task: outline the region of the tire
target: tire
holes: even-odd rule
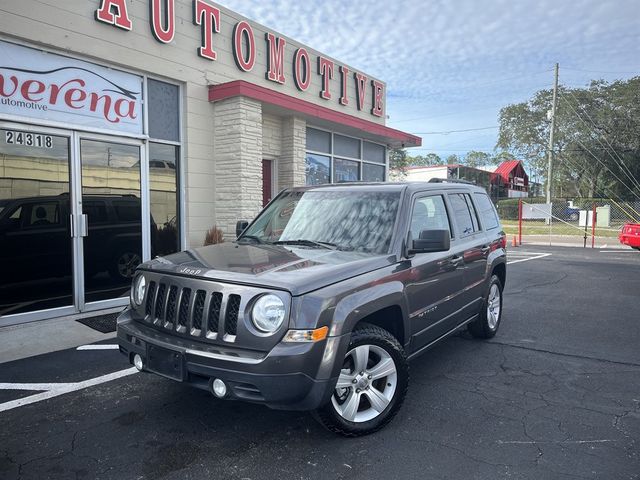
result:
[[[574,212],[569,215],[569,220],[572,221],[577,221],[579,218],[579,214]]]
[[[126,249],[127,250],[122,250],[116,255],[113,258],[109,265],[108,271],[111,277],[115,280],[125,281],[129,280],[133,277],[135,269],[141,262],[141,259],[139,253]]]
[[[398,340],[387,331],[377,326],[364,323],[357,326],[353,332],[346,357],[336,387],[330,400],[326,405],[312,412],[315,419],[329,430],[337,434],[349,437],[355,437],[370,434],[382,428],[396,415],[405,398],[409,380],[409,371],[405,353]]]
[[[492,275],[489,286],[487,291],[479,317],[468,325],[468,330],[474,338],[488,339],[494,337],[497,332],[500,325],[503,310],[502,297],[503,286],[499,278],[495,275]]]

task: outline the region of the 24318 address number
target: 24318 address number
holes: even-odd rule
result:
[[[8,129],[5,133],[5,144],[20,145],[31,147],[44,148],[53,148],[53,140],[52,136],[29,132],[9,131]]]

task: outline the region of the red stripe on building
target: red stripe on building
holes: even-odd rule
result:
[[[245,81],[239,80],[222,84],[209,86],[209,101],[214,102],[238,96],[250,98],[268,104],[276,106],[338,124],[354,128],[382,137],[400,146],[408,147],[421,146],[423,141],[420,137],[365,120],[340,112],[263,87]]]

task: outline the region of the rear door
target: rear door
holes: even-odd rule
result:
[[[457,300],[463,288],[464,265],[461,254],[449,251],[415,254],[411,259],[411,267],[408,271],[405,287],[408,301],[412,335],[412,350],[415,352],[449,331],[452,327],[452,318],[457,308]],[[444,194],[430,194],[415,195],[412,204],[410,228],[413,238],[417,238],[422,230],[436,229],[452,231]]]
[[[484,292],[487,264],[487,259],[490,248],[485,235],[480,226],[477,213],[469,192],[461,191],[447,194],[454,219],[456,235],[456,253],[462,256],[465,267],[463,279],[463,291],[460,297],[458,305],[461,312],[460,321],[464,320],[478,311]]]

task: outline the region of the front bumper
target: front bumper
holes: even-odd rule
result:
[[[133,356],[138,353],[146,362],[149,346],[160,347],[174,352],[182,356],[182,381],[197,388],[210,390],[210,382],[217,377],[228,385],[226,398],[261,403],[275,409],[296,410],[312,410],[326,403],[331,397],[342,362],[337,363],[335,359],[343,357],[350,339],[348,335],[333,337],[314,343],[279,343],[269,352],[258,352],[237,348],[223,348],[169,335],[151,328],[133,320],[129,309],[118,317],[117,336],[120,351],[133,363]]]

